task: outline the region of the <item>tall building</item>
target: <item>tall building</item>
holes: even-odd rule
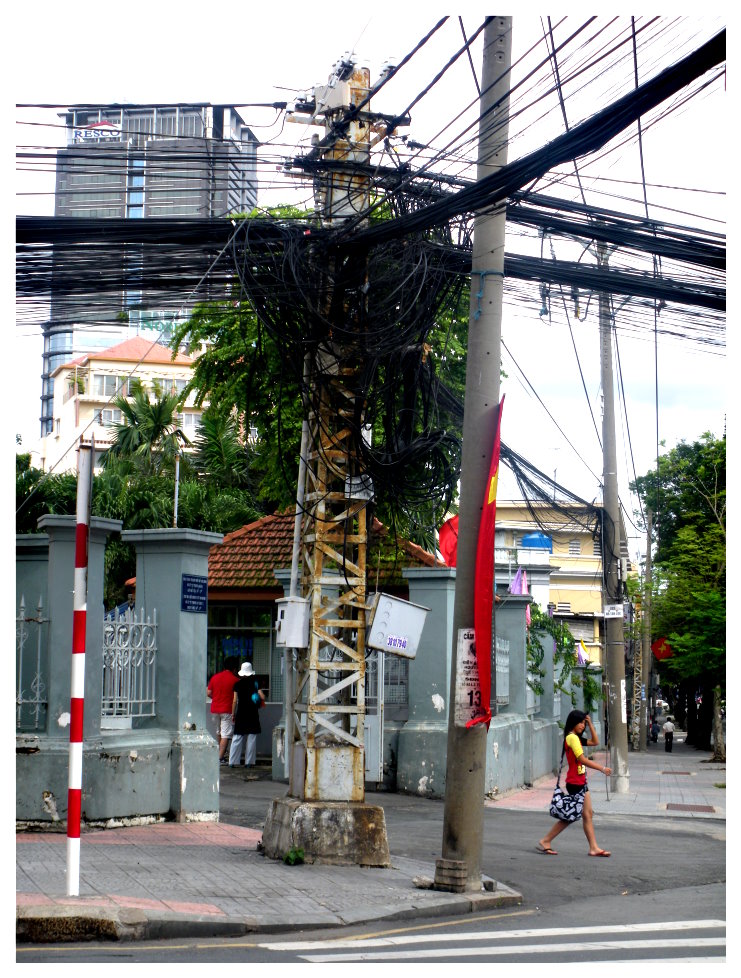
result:
[[[251,210],[257,204],[256,138],[233,106],[199,103],[184,105],[80,105],[60,114],[67,129],[67,148],[58,151],[54,216],[97,219],[218,218]],[[53,430],[54,371],[75,356],[144,334],[167,342],[176,322],[188,312],[179,305],[169,305],[148,295],[136,282],[137,255],[129,251],[120,257],[127,270],[127,290],[102,301],[93,294],[72,300],[51,294],[51,317],[44,327],[41,409],[41,437]]]

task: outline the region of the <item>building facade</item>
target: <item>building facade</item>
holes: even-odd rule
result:
[[[505,574],[512,580],[519,566],[526,569],[534,602],[544,611],[549,610],[557,620],[565,622],[577,641],[583,640],[591,663],[603,663],[604,610],[602,592],[603,574],[602,543],[596,520],[590,519],[585,507],[583,520],[578,514],[569,519],[547,504],[534,502],[529,505],[539,513],[540,527],[524,500],[497,500],[497,523],[495,545],[498,583],[504,583]],[[621,549],[624,578],[631,569],[627,556],[624,529],[621,525]]]
[[[139,380],[152,397],[159,393],[182,393],[191,378],[193,359],[179,352],[175,357],[170,349],[142,337],[136,337],[101,351],[85,354],[56,368],[52,376],[55,384],[51,429],[39,440],[42,471],[76,471],[78,447],[81,439],[89,444],[94,439],[95,451],[94,468],[98,471],[101,457],[111,444],[111,425],[123,421],[121,412],[113,403],[119,395],[128,396],[133,380]],[[192,393],[181,407],[178,417],[179,426],[190,440],[194,438],[203,409],[194,406]]]
[[[80,105],[60,114],[67,129],[67,146],[57,153],[55,216],[60,218],[125,219],[218,218],[251,210],[257,203],[256,139],[234,107],[202,103],[183,105]],[[126,290],[102,303],[93,295],[69,299],[52,296],[50,319],[44,326],[41,408],[41,436],[53,433],[55,370],[76,356],[141,334],[168,343],[173,327],[187,315],[188,310],[149,296],[137,281],[137,254],[122,251],[121,262],[126,269]]]

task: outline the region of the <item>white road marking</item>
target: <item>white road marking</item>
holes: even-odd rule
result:
[[[441,942],[461,941],[508,940],[535,937],[569,937],[594,934],[625,934],[725,928],[725,920],[695,920],[613,925],[552,928],[535,928],[495,931],[399,934],[352,939],[330,939],[322,941],[284,942],[262,943],[260,947],[271,950],[298,951],[320,949],[357,949],[361,947],[377,947]]]

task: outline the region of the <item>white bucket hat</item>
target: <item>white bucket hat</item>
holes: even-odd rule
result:
[[[244,662],[241,666],[239,671],[239,675],[243,677],[247,677],[255,675],[251,662]]]

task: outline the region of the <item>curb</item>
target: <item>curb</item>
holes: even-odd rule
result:
[[[208,915],[190,916],[179,914],[149,914],[139,909],[90,907],[62,904],[52,907],[21,907],[16,909],[16,939],[18,943],[40,944],[91,941],[133,941],[212,937],[239,937],[249,933],[286,933],[307,929],[316,930],[386,921],[473,913],[505,906],[519,906],[522,902],[521,894],[497,882],[493,890],[464,894],[440,893],[440,899],[431,903],[413,903],[409,906],[370,916],[359,913],[328,920],[324,917],[315,921],[304,919],[278,923],[274,919],[261,921],[259,917],[216,917]]]

